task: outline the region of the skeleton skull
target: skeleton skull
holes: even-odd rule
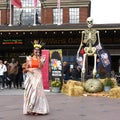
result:
[[[93,25],[93,19],[90,17],[88,17],[87,20],[87,24],[90,29]]]

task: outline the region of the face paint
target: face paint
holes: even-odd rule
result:
[[[37,48],[34,49],[34,54],[39,56],[40,54],[40,50]]]

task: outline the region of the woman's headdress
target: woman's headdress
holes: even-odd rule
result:
[[[39,40],[34,40],[34,45],[33,43],[34,48],[38,48],[41,49],[45,44],[45,43],[41,41],[39,43]]]

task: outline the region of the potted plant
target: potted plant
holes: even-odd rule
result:
[[[110,79],[112,78],[109,77],[105,78],[103,85],[104,83],[104,91],[108,92],[110,89],[114,87],[114,82]]]
[[[52,92],[60,92],[61,82],[60,80],[53,80],[51,83],[51,88]]]

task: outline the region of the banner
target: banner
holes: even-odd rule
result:
[[[46,60],[42,69],[41,70],[42,74],[43,84],[44,89],[48,90],[49,88],[49,50],[42,50],[42,55],[45,55],[46,56]]]
[[[57,8],[60,9],[60,2],[62,1],[58,0],[57,1]]]
[[[111,57],[109,53],[106,49],[102,49],[98,51],[98,56],[103,65],[107,72],[110,72],[111,70]]]
[[[34,0],[34,6],[36,9],[37,5],[37,0]]]
[[[57,24],[60,25],[61,23],[61,8],[60,10],[61,5],[61,1],[59,0],[57,0],[57,8],[58,14],[57,18],[58,16],[58,20]]]
[[[12,5],[18,7],[18,8],[22,8],[22,5],[21,0],[12,0]]]
[[[62,66],[62,50],[60,49],[56,49],[58,50],[50,50],[50,72],[51,74],[50,79],[53,80],[60,80],[62,83],[63,79]]]
[[[81,69],[82,69],[83,63],[83,56],[81,55],[80,54],[78,58],[77,56],[77,61],[78,65],[80,68]]]

